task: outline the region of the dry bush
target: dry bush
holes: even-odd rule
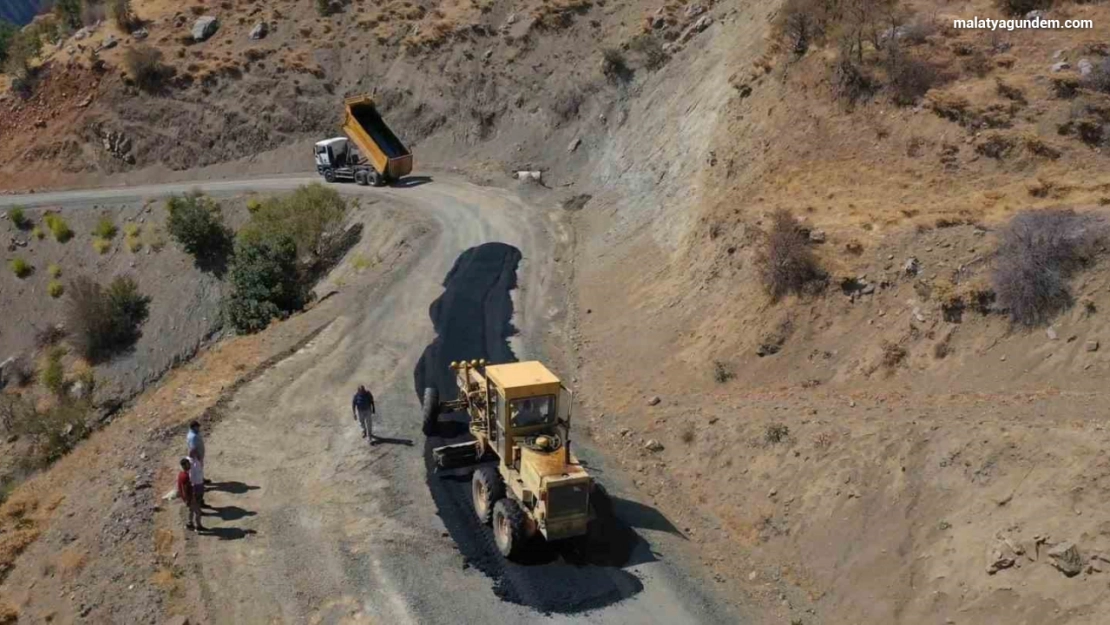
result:
[[[718,360],[714,362],[714,378],[717,383],[725,383],[735,378],[735,372],[730,364]]]
[[[123,60],[126,68],[137,86],[141,89],[148,92],[157,92],[164,89],[168,80],[173,74],[173,69],[162,62],[163,56],[161,51],[149,45],[138,45],[125,51]]]
[[[696,433],[695,428],[693,423],[687,423],[683,429],[680,437],[683,442],[687,444],[693,443],[696,437]]]
[[[903,27],[900,40],[912,45],[921,45],[927,43],[929,38],[938,32],[938,23],[932,18],[917,17]]]
[[[1072,298],[1068,282],[1069,278],[1093,259],[1100,244],[1105,230],[1103,222],[1096,217],[1078,214],[1071,210],[1053,209],[1049,210],[1019,212],[999,232],[999,244],[992,274],[992,286],[1000,306],[1007,311],[1014,322],[1029,326],[1047,323],[1054,315],[1071,305]]]
[[[961,64],[965,72],[980,78],[984,77],[994,68],[990,58],[982,51],[976,49],[964,59]]]
[[[1020,104],[1026,104],[1027,102],[1024,92],[1020,88],[1006,83],[1000,79],[996,79],[996,89],[999,96]]]
[[[884,341],[882,347],[882,366],[888,370],[892,370],[898,367],[905,359],[907,355],[907,350],[900,344]]]
[[[1055,97],[1062,99],[1071,99],[1077,95],[1082,85],[1079,75],[1065,73],[1051,78]]]
[[[71,332],[71,342],[80,355],[92,362],[99,362],[133,345],[141,335],[140,326],[148,317],[150,298],[140,293],[136,282],[128,277],[117,277],[105,288],[89,278],[81,276],[71,282],[66,316],[66,326]]]
[[[36,347],[41,349],[53,346],[62,342],[66,338],[67,333],[64,327],[58,324],[47,324],[49,325],[35,331],[34,339]]]
[[[1103,59],[1093,67],[1090,73],[1083,81],[1084,86],[1089,89],[1103,93],[1110,94],[1110,56]]]
[[[793,216],[786,210],[780,209],[773,214],[771,228],[765,237],[763,246],[756,258],[757,268],[764,287],[773,300],[777,300],[790,293],[803,293],[824,282],[826,277],[812,251],[808,246],[808,239]]]
[[[863,66],[852,60],[850,53],[843,51],[833,67],[833,74],[834,92],[837,98],[850,107],[861,101],[869,99],[879,89],[879,84]]]
[[[135,16],[131,4],[131,0],[107,0],[107,7],[108,13],[120,29],[126,31],[130,31],[135,21]]]
[[[990,133],[975,145],[975,150],[981,155],[1000,160],[1006,157],[1012,151],[1015,146],[1015,142],[1013,138],[999,133]]]
[[[829,17],[825,4],[811,0],[787,0],[782,6],[772,27],[774,32],[774,39],[785,42],[787,48],[798,56],[804,55],[812,44],[818,42],[823,38]]]
[[[765,428],[764,437],[765,441],[771,444],[777,444],[786,440],[789,438],[789,427],[784,424],[778,423],[772,423]]]
[[[893,63],[890,69],[889,85],[894,103],[903,106],[911,106],[917,103],[930,89],[939,84],[942,78],[938,69],[932,63],[911,57],[903,57]]]
[[[4,382],[10,382],[19,388],[25,388],[35,381],[37,374],[32,359],[25,354],[20,354],[13,359],[3,370]]]
[[[973,118],[970,100],[960,95],[944,91],[938,92],[934,91],[928,95],[926,104],[939,117],[962,124],[967,122]]]
[[[994,0],[1000,10],[1010,15],[1017,16],[1023,16],[1031,11],[1039,9],[1046,9],[1052,6],[1054,0]]]
[[[607,48],[602,51],[602,62],[601,67],[603,75],[611,82],[616,83],[625,83],[631,80],[633,73],[622,51],[615,48]]]
[[[662,45],[657,38],[650,34],[644,33],[633,38],[629,45],[629,49],[633,52],[640,58],[642,66],[649,70],[656,70],[667,62],[667,56],[663,51]]]
[[[1060,150],[1050,145],[1035,135],[1031,134],[1026,134],[1022,139],[1026,150],[1034,155],[1052,160],[1058,159],[1063,154]]]

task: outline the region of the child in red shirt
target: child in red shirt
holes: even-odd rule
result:
[[[193,487],[189,472],[191,465],[189,458],[182,458],[180,464],[182,469],[179,473],[177,479],[177,489],[178,495],[188,508],[188,514],[186,528],[188,530],[193,530],[197,532],[206,531],[201,522],[201,511],[199,499]]]

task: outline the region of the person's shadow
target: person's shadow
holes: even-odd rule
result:
[[[225,482],[212,483],[206,486],[206,491],[211,492],[223,492],[236,495],[244,494],[249,491],[258,489],[261,487],[246,484],[242,482],[234,481],[223,481]]]
[[[204,515],[207,516],[218,516],[223,521],[235,521],[247,517],[255,516],[257,512],[246,510],[237,506],[229,506],[219,507],[209,506],[208,508],[213,511]]]
[[[255,530],[232,527],[210,527],[201,535],[208,535],[213,536],[221,540],[238,540],[258,533]]]

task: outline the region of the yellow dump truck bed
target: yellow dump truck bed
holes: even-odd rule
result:
[[[345,99],[345,118],[343,130],[349,139],[355,143],[363,157],[367,159],[379,173],[394,181],[412,172],[413,162],[412,154],[388,127],[378,112],[371,97],[364,95]]]

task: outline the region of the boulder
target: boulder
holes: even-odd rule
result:
[[[581,142],[581,138],[576,138],[568,145],[567,152],[574,152],[579,146]]]
[[[1091,352],[1096,352],[1100,347],[1099,341],[1095,340],[1090,340],[1086,342],[1085,347],[1086,351]]]
[[[809,240],[814,243],[824,243],[826,240],[826,232],[819,229],[814,230],[810,231],[809,236]]]
[[[114,36],[110,35],[104,39],[98,50],[106,50],[114,48],[118,44],[118,40]]]
[[[204,16],[197,19],[192,28],[191,34],[194,41],[203,41],[208,39],[217,31],[219,26],[217,18],[213,16]]]
[[[264,38],[268,33],[268,26],[266,22],[258,22],[251,30],[248,37],[253,40],[259,40]]]
[[[653,396],[648,402],[648,406],[655,406],[659,404],[661,402],[661,398],[657,396]]]
[[[1012,567],[1016,562],[1014,553],[1007,543],[1001,540],[996,540],[987,551],[987,561],[986,572],[991,575],[997,573],[998,571]]]
[[[903,271],[905,274],[910,276],[917,275],[920,269],[920,265],[919,261],[915,258],[912,257],[907,260],[903,266]]]
[[[1050,68],[1050,72],[1057,73],[1067,70],[1071,68],[1070,64],[1066,62],[1062,61],[1053,64]]]
[[[1083,566],[1082,558],[1076,544],[1069,542],[1063,542],[1050,549],[1047,554],[1050,559],[1053,566],[1070,578],[1082,572]]]
[[[664,445],[656,440],[652,439],[647,441],[644,446],[648,451],[656,452],[664,450]]]
[[[149,37],[149,32],[146,28],[141,28],[131,33],[132,36],[135,40],[140,41],[144,40]]]
[[[685,16],[690,19],[699,16],[705,12],[705,8],[701,5],[697,4],[689,5],[685,10]]]
[[[1084,58],[1077,61],[1077,69],[1081,76],[1086,76],[1090,75],[1093,70],[1093,65],[1089,59]]]

